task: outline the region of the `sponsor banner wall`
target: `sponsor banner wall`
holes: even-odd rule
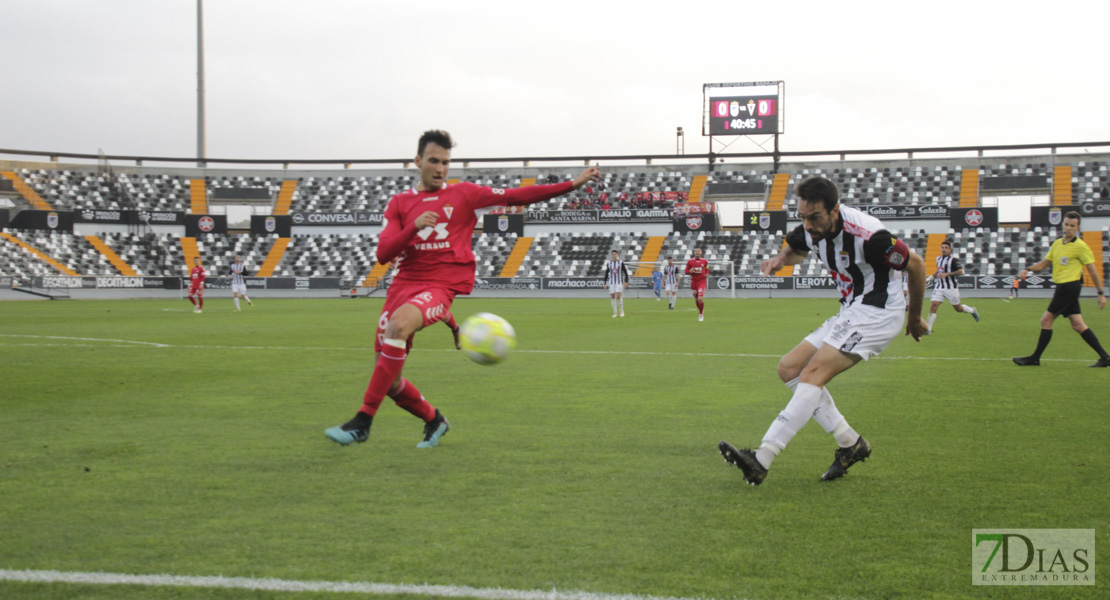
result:
[[[227,234],[227,219],[226,215],[201,215],[189,214],[185,216],[185,233],[186,237],[196,237],[203,233]]]
[[[265,235],[276,234],[280,237],[291,237],[292,219],[289,215],[251,215],[251,235]]]
[[[137,213],[139,222],[151,225],[165,225],[180,226],[185,224],[185,213],[177,211],[163,211],[139,210]]]
[[[494,290],[538,290],[542,289],[542,283],[541,278],[529,278],[525,277],[519,278],[485,277],[487,278],[477,278],[475,284],[475,289]]]
[[[672,217],[672,211],[668,209],[611,209],[605,210],[587,209],[577,210],[530,210],[525,213],[525,221],[529,223],[600,223],[669,222]]]
[[[89,223],[119,225],[149,224],[154,225],[184,225],[184,213],[175,211],[158,211],[84,208],[72,212],[72,219],[74,223],[84,224]]]
[[[682,233],[706,231],[713,231],[717,230],[717,219],[718,215],[714,213],[696,214],[690,214],[681,217],[676,215],[674,222],[674,231]]]
[[[74,222],[79,223],[124,224],[135,224],[139,221],[137,211],[113,209],[101,209],[86,208],[74,211]]]
[[[523,237],[524,233],[524,224],[525,220],[522,214],[487,214],[483,216],[483,232],[487,234],[500,235],[504,235],[513,234],[519,237]]]
[[[293,225],[300,226],[382,226],[384,212],[361,211],[337,213],[311,212],[304,212],[294,211],[289,214]]]
[[[1110,216],[1110,198],[1103,197],[1093,201],[1084,202],[1079,205],[1079,212],[1084,216]]]
[[[757,276],[736,276],[734,280],[735,289],[740,290],[768,289],[775,290],[786,290],[793,289],[793,277]],[[825,289],[823,288],[807,287],[802,289]],[[806,278],[809,279],[821,279],[819,278]]]
[[[213,289],[231,289],[231,276],[220,276],[216,277],[210,276],[206,278],[205,287]],[[258,277],[244,277],[244,283],[248,289],[266,289],[268,278]]]
[[[73,232],[73,213],[66,211],[22,210],[11,220],[9,227],[15,229],[28,229]]]
[[[1066,206],[1034,206],[1030,207],[1030,223],[1031,227],[1053,227],[1058,229],[1062,226],[1063,220],[1063,216],[1068,212],[1074,211],[1082,215],[1081,206],[1071,205]]]
[[[886,219],[950,219],[949,206],[928,204],[924,205],[865,205],[847,204],[881,220]],[[789,219],[795,221],[799,220],[796,206],[787,210]]]
[[[785,232],[787,227],[787,215],[786,211],[744,211],[744,231],[751,231]]]
[[[11,288],[14,284],[14,278],[7,276],[0,276],[0,289]]]
[[[950,228],[956,231],[961,231],[965,229],[969,229],[982,228],[992,230],[997,230],[998,226],[998,211],[997,207],[977,207],[973,208],[954,208],[950,209]]]

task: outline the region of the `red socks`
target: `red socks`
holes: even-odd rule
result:
[[[382,348],[381,356],[375,367],[369,384],[364,396],[363,405],[359,410],[370,415],[374,416],[387,393],[403,367],[407,354],[406,349],[384,344]]]
[[[435,408],[427,402],[420,392],[411,382],[406,379],[402,378],[400,389],[389,395],[396,403],[400,407],[426,422],[429,422],[435,418]]]

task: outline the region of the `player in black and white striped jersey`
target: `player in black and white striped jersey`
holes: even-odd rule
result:
[[[931,300],[930,314],[927,321],[930,336],[934,325],[939,307],[946,298],[957,312],[970,314],[977,323],[980,318],[975,308],[961,303],[957,277],[965,274],[961,262],[952,253],[952,245],[946,240],[941,246],[941,255],[936,258],[936,271],[933,276],[934,288]]]
[[[667,263],[662,269],[664,280],[664,289],[668,298],[669,306],[669,310],[674,310],[677,299],[677,292],[682,276],[679,271],[679,267],[675,265],[673,258],[668,258]]]
[[[839,374],[883,351],[901,331],[905,320],[905,333],[919,341],[928,329],[921,315],[925,286],[925,262],[885,228],[878,219],[855,208],[839,204],[839,192],[833,181],[820,177],[810,177],[797,185],[798,214],[803,223],[786,236],[787,243],[778,255],[762,262],[761,271],[766,276],[786,266],[800,264],[812,251],[823,262],[838,285],[841,305],[840,313],[828,319],[778,362],[778,376],[792,392],[791,400],[772,423],[758,448],[741,450],[722,440],[717,447],[728,462],[742,470],[747,483],[761,484],[775,458],[812,417],[838,444],[833,463],[820,479],[831,480],[844,476],[850,466],[871,456],[871,445],[847,423],[826,387]],[[909,272],[909,307],[907,312],[899,274]]]
[[[244,277],[245,276],[246,268],[240,255],[236,255],[234,262],[230,265],[231,277],[231,286],[236,312],[241,311],[239,298],[242,296],[250,306],[254,306],[248,295]]]
[[[620,260],[617,250],[611,251],[611,259],[605,262],[605,282],[611,299],[611,303],[613,310],[613,317],[625,317],[623,305],[623,291],[627,288],[629,277],[627,268],[622,260]]]

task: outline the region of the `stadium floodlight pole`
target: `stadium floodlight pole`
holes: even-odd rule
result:
[[[197,167],[204,167],[206,155],[205,126],[205,84],[203,38],[203,0],[197,0],[197,121]]]

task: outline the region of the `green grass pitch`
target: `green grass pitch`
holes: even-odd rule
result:
[[[209,299],[201,316],[185,301],[0,302],[0,569],[254,577],[294,580],[432,584],[706,598],[873,598],[1094,597],[1104,588],[982,588],[969,585],[973,528],[1095,528],[1098,546],[1109,548],[1110,370],[1086,368],[1096,356],[1063,320],[1040,368],[1016,368],[1008,358],[1032,352],[1046,300],[972,300],[984,317],[980,324],[943,306],[933,335],[918,343],[901,336],[883,355],[838,377],[829,387],[845,417],[874,445],[874,455],[837,482],[820,482],[836,443],[815,424],[808,424],[776,462],[762,487],[750,487],[716,452],[718,440],[754,446],[790,396],[775,374],[776,361],[837,308],[834,299],[708,300],[704,324],[685,295],[674,312],[652,299],[627,300],[625,319],[611,319],[608,299],[459,299],[452,310],[459,319],[483,310],[505,316],[519,333],[517,351],[500,366],[478,366],[453,350],[449,330],[441,324],[419,333],[404,373],[453,423],[438,449],[417,450],[423,424],[386,400],[367,443],[339,448],[322,433],[356,411],[372,369],[372,335],[382,300],[267,300],[234,314],[230,299]],[[334,594],[0,582],[1,598],[335,598]],[[1110,344],[1110,314],[1084,299],[1087,323]]]

